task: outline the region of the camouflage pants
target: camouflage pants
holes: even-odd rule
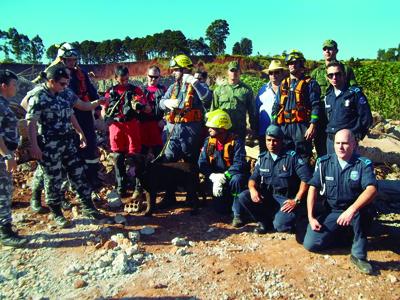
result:
[[[45,193],[45,200],[48,205],[59,205],[64,198],[64,191],[62,187],[65,176],[62,171],[65,170],[72,188],[77,195],[78,200],[82,203],[89,201],[91,201],[91,189],[85,175],[82,162],[78,155],[77,150],[72,136],[65,136],[57,138],[46,139],[41,146],[43,157],[39,164],[42,169],[43,173]]]
[[[32,187],[32,193],[34,193],[34,191],[42,191],[44,188],[44,173],[42,167],[38,164],[34,173],[32,180],[31,189]],[[64,169],[62,169],[62,173],[63,181],[61,188],[63,192],[63,193],[67,191],[69,186],[69,182],[67,178],[67,174],[66,174]]]
[[[0,225],[4,225],[12,222],[11,213],[12,191],[13,188],[12,183],[12,177],[10,173],[6,171],[6,167],[4,162],[0,160]]]

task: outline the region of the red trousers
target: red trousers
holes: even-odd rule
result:
[[[138,120],[134,119],[126,122],[113,122],[109,127],[109,136],[111,148],[112,152],[122,152],[130,154],[136,154],[141,152],[141,144],[140,125]]]

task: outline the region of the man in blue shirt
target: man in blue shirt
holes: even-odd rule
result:
[[[337,132],[335,136],[335,153],[324,156],[318,159],[313,177],[309,182],[310,188],[308,193],[307,202],[309,224],[303,244],[308,251],[319,251],[330,247],[338,237],[338,233],[347,226],[352,226],[354,233],[354,237],[351,252],[351,262],[355,264],[360,271],[367,274],[372,274],[372,265],[366,260],[367,256],[366,213],[365,208],[374,198],[377,193],[376,180],[371,160],[359,156],[355,153],[356,141],[351,131],[346,128]],[[318,189],[326,201],[328,211],[326,215],[318,218],[314,215],[314,209],[316,202]]]
[[[248,184],[249,190],[242,192],[239,196],[239,203],[259,225],[254,232],[264,234],[272,224],[274,229],[281,232],[289,231],[293,230],[297,212],[303,198],[307,192],[308,187],[307,182],[311,177],[311,172],[306,162],[294,151],[286,151],[283,146],[283,141],[284,135],[280,127],[271,124],[266,131],[266,146],[268,151],[261,154],[256,164],[255,169],[249,180]]]
[[[344,66],[340,63],[335,61],[328,64],[327,67],[327,76],[331,86],[328,88],[325,100],[325,109],[328,122],[326,130],[327,134],[327,139],[326,143],[327,147],[327,153],[330,154],[334,153],[333,140],[334,134],[343,128],[350,129],[357,140],[362,140],[367,133],[373,122],[371,111],[366,97],[357,86],[349,86],[346,80]]]

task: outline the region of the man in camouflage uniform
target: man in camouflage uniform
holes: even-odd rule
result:
[[[46,201],[54,217],[55,222],[59,227],[64,228],[68,226],[69,222],[65,219],[61,210],[61,202],[64,196],[61,186],[63,180],[62,171],[63,167],[67,174],[72,187],[76,191],[79,200],[82,206],[82,213],[86,216],[92,218],[101,218],[101,215],[94,206],[91,197],[91,189],[88,184],[85,176],[83,172],[83,165],[77,154],[77,148],[74,142],[74,136],[71,125],[71,121],[75,129],[79,131],[80,127],[76,126],[77,122],[73,116],[73,112],[71,102],[65,98],[59,95],[65,88],[68,84],[69,76],[65,68],[57,65],[49,68],[46,72],[47,82],[35,88],[29,100],[28,111],[26,117],[28,121],[29,137],[32,145],[31,152],[33,157],[36,158],[44,173],[45,193]],[[83,139],[83,133],[79,132],[80,138]]]
[[[246,111],[249,115],[250,127],[254,131],[256,126],[255,119],[255,102],[253,98],[253,93],[251,88],[242,82],[240,80],[240,66],[238,61],[233,61],[228,64],[228,83],[216,87],[213,94],[213,99],[210,112],[219,108],[227,112],[232,120],[232,127],[231,131],[236,134],[244,141],[246,136]]]
[[[12,229],[11,221],[12,221],[11,213],[12,191],[12,172],[16,170],[16,163],[13,152],[17,147],[19,139],[17,128],[17,119],[14,113],[9,107],[9,103],[7,99],[16,95],[16,82],[18,78],[15,74],[7,70],[2,70],[0,73],[0,242],[5,246],[20,247],[26,244],[27,240],[18,236]]]
[[[317,152],[318,157],[320,157],[327,154],[326,143],[327,137],[326,132],[327,118],[325,114],[325,101],[324,101],[329,84],[326,74],[326,68],[330,62],[338,61],[336,56],[339,50],[337,43],[333,40],[327,40],[322,44],[323,48],[324,64],[322,64],[311,72],[311,78],[315,79],[319,85],[321,89],[321,98],[320,104],[318,125],[316,129],[316,136],[314,140],[314,144]],[[353,86],[357,84],[354,73],[351,67],[347,65],[340,62],[343,66],[345,73],[345,79],[347,86]]]

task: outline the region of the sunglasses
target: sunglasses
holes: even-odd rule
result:
[[[148,75],[149,78],[153,79],[157,79],[161,76],[158,76]]]
[[[327,76],[329,79],[333,79],[333,77],[336,77],[337,78],[342,76],[342,73],[340,72],[336,72],[334,73],[328,73]]]
[[[275,71],[271,71],[270,70],[269,75],[277,75],[281,74],[281,70],[276,70]]]
[[[335,49],[336,48],[330,47],[325,47],[324,46],[323,51],[331,51]]]

